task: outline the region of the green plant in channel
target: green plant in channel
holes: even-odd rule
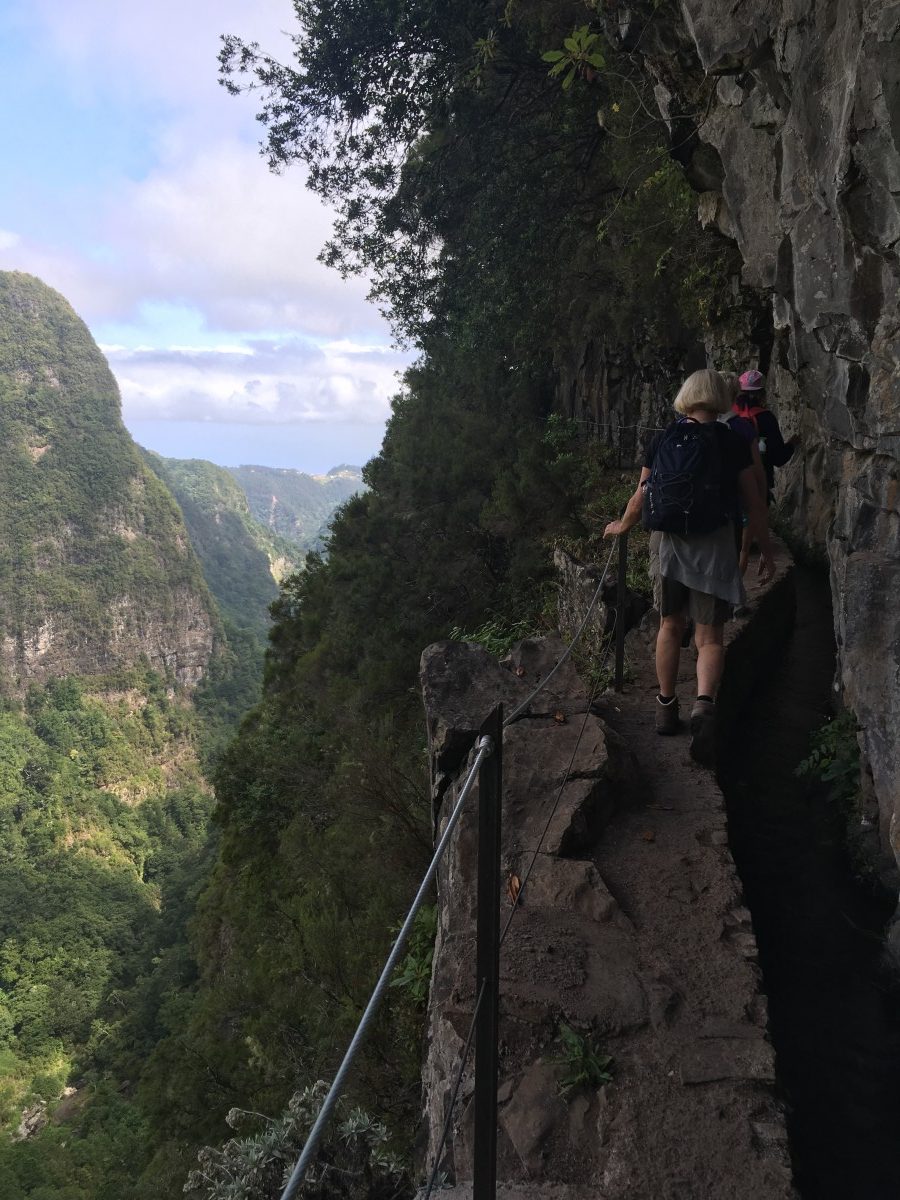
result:
[[[603,1052],[595,1033],[591,1031],[581,1034],[565,1023],[559,1025],[559,1035],[564,1053],[553,1061],[566,1067],[566,1072],[559,1084],[559,1094],[566,1098],[581,1087],[596,1088],[613,1080],[611,1069],[614,1064],[613,1057]]]
[[[810,754],[795,767],[795,775],[801,777],[810,775],[831,784],[829,799],[841,803],[848,803],[854,799],[859,789],[860,753],[856,735],[859,729],[855,715],[851,710],[847,709],[812,733]]]

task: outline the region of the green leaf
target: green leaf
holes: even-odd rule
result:
[[[543,53],[541,57],[544,62],[557,62],[565,57],[564,52],[559,50],[553,50]]]

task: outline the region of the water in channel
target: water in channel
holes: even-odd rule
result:
[[[796,1186],[803,1200],[898,1200],[900,1196],[900,985],[882,963],[882,934],[894,901],[860,884],[853,876],[844,847],[842,817],[827,800],[828,785],[811,785],[793,774],[798,762],[809,754],[809,732],[821,726],[829,710],[834,669],[834,644],[830,595],[825,576],[797,568],[797,622],[777,668],[752,695],[731,736],[720,779],[727,798],[731,845],[756,930],[781,1094],[785,1102]]]

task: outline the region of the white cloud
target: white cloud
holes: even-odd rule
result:
[[[184,303],[200,309],[209,327],[230,330],[291,329],[335,338],[351,331],[387,335],[381,318],[365,300],[367,285],[361,278],[345,282],[316,259],[330,232],[333,216],[307,188],[299,165],[275,178],[258,152],[261,128],[253,118],[256,98],[232,98],[218,85],[216,57],[221,33],[234,32],[290,58],[291,44],[284,31],[298,29],[291,0],[215,0],[158,0],[153,6],[123,6],[119,0],[12,0],[15,23],[27,30],[43,61],[53,60],[82,104],[101,102],[115,125],[117,89],[133,129],[137,112],[144,116],[143,129],[155,163],[138,179],[108,179],[95,191],[85,190],[35,238],[17,240],[14,228],[0,239],[5,265],[33,272],[61,291],[90,323],[134,319],[142,302]],[[78,100],[68,109],[53,114],[55,122],[79,121]]]
[[[379,316],[365,300],[367,285],[363,279],[344,280],[317,261],[317,255],[331,231],[332,214],[305,187],[300,169],[274,177],[253,148],[230,141],[201,151],[192,161],[175,168],[159,168],[141,182],[124,186],[109,209],[106,236],[131,259],[129,274],[136,268],[142,278],[142,292],[201,306],[213,327],[225,329],[295,329],[332,336],[367,327],[384,329]]]
[[[221,34],[236,34],[249,41],[259,41],[265,50],[287,56],[291,47],[283,32],[298,30],[291,0],[172,0],[157,0],[152,4],[124,4],[117,0],[18,0],[17,15],[19,25],[32,30],[68,76],[72,87],[85,98],[112,90],[127,98],[156,98],[173,108],[215,105],[222,94],[217,82],[217,58]]]
[[[89,323],[137,320],[141,305],[149,302],[189,306],[200,311],[208,328],[225,331],[296,331],[332,338],[389,337],[384,320],[366,298],[368,284],[363,278],[343,279],[316,259],[331,229],[331,213],[305,188],[300,169],[274,177],[254,149],[232,141],[202,150],[192,161],[173,167],[160,167],[138,182],[125,181],[98,201],[93,212],[94,234],[103,251],[90,257],[78,245],[40,244],[7,232],[0,235],[4,266],[34,273],[61,292]]]
[[[398,389],[397,373],[406,363],[397,353],[359,351],[350,356],[328,345],[320,346],[298,338],[281,344],[257,343],[236,354],[234,348],[131,351],[107,346],[109,361],[121,388],[125,422],[150,420],[211,421],[229,424],[283,425],[325,422],[380,424],[387,420],[390,398]]]
[[[106,351],[121,386],[125,420],[207,421],[270,427],[286,424],[381,424],[408,358],[390,347],[387,326],[366,299],[365,279],[344,280],[316,260],[331,229],[332,215],[306,188],[300,166],[273,177],[258,151],[253,99],[229,97],[217,83],[218,35],[233,32],[289,58],[290,45],[279,31],[297,29],[291,0],[164,0],[138,7],[107,0],[12,0],[19,26],[30,30],[44,69],[57,71],[80,104],[107,104],[111,124],[117,120],[116,97],[130,113],[130,128],[144,128],[147,140],[141,178],[105,174],[101,185],[79,183],[58,226],[46,223],[38,236],[22,236],[0,209],[0,266],[32,272],[60,291],[91,327],[105,327]],[[152,307],[190,314],[183,326],[160,335],[147,314]],[[53,115],[56,122],[78,121],[78,103]],[[56,191],[66,195],[66,179],[59,179]],[[147,112],[144,126],[134,115]]]

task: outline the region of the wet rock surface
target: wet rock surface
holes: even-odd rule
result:
[[[766,1034],[766,1003],[760,991],[755,940],[727,844],[723,799],[713,776],[689,759],[687,736],[659,739],[653,727],[655,682],[645,643],[631,639],[633,680],[625,694],[594,703],[568,662],[554,678],[552,701],[510,727],[504,740],[504,766],[501,930],[509,926],[501,951],[501,1039],[498,1174],[501,1196],[632,1200],[701,1196],[775,1200],[792,1196],[783,1118],[773,1097],[774,1055]],[[475,804],[461,822],[439,877],[439,919],[424,1079],[428,1166],[434,1159],[474,1004]],[[561,655],[563,643],[546,639],[524,644],[502,667],[475,647],[442,643],[423,655],[423,685],[435,764],[451,742],[473,744],[481,723],[498,697],[514,707]],[[441,1166],[460,1197],[472,1194],[472,1066],[466,1071]],[[559,1034],[565,1022],[614,1060],[612,1083],[560,1093],[568,1073]],[[445,821],[457,786],[438,768],[433,774],[440,823]],[[770,604],[789,607],[788,558],[783,554]],[[756,596],[734,634],[751,627],[767,597]],[[685,692],[694,662],[686,653],[682,678]],[[559,790],[570,762],[576,778]],[[513,912],[514,879],[524,886]],[[464,711],[471,714],[460,730],[453,723]]]

